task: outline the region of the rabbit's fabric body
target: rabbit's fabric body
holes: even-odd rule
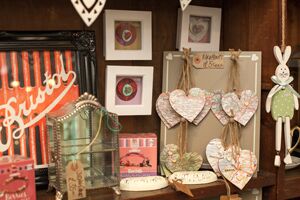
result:
[[[272,118],[277,121],[278,118],[281,117],[285,119],[285,117],[290,117],[288,118],[292,119],[294,115],[294,97],[292,92],[288,89],[282,89],[275,94],[274,95],[272,99],[272,103],[271,108]]]

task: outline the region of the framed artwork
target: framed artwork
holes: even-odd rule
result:
[[[181,51],[183,47],[192,49],[192,51],[219,51],[220,36],[221,22],[221,8],[215,8],[196,6],[188,6],[184,12],[180,8],[178,11],[177,36],[177,48]]]
[[[151,115],[152,107],[152,99],[153,77],[153,67],[149,66],[114,66],[108,65],[106,71],[106,93],[105,106],[108,111],[115,113],[119,115],[127,116],[132,115]]]
[[[105,43],[104,48],[104,55],[107,60],[152,60],[152,39],[151,16],[151,11],[137,11],[115,10],[105,10],[104,17],[104,39]]]
[[[0,143],[0,156],[21,154],[34,160],[37,179],[36,180],[36,185],[46,185],[48,181],[47,172],[49,157],[47,146],[48,142],[46,123],[46,114],[59,108],[67,102],[75,100],[83,93],[86,92],[96,95],[96,81],[95,76],[96,72],[94,38],[94,32],[1,32],[0,35],[0,107],[0,128],[1,132]]]

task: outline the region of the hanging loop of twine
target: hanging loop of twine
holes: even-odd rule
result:
[[[238,61],[240,55],[242,51],[240,49],[237,51],[236,51],[233,49],[229,49],[231,56],[230,54],[230,59],[232,63],[230,67],[229,77],[228,82],[227,88],[227,92],[239,92],[240,90],[240,78],[239,80],[240,74],[239,70],[240,72]]]
[[[240,133],[240,124],[234,120],[234,116],[233,111],[231,111],[231,115],[228,122],[223,129],[221,137],[222,144],[226,150],[227,149],[230,147],[232,147],[232,157],[235,159],[238,154],[239,156],[240,147],[240,143],[239,141],[241,136]]]
[[[282,0],[281,3],[281,52],[283,53],[286,47],[286,23],[287,13],[286,0]]]
[[[183,55],[184,63],[182,68],[182,72],[177,86],[178,89],[182,89],[187,95],[192,85],[193,87],[193,82],[191,77],[191,73],[192,63],[190,55],[191,53],[191,49],[184,48],[183,51]],[[178,135],[178,144],[180,157],[181,159],[185,152],[186,154],[187,146],[187,137],[188,127],[188,123],[186,119],[182,118],[180,123],[180,127]]]

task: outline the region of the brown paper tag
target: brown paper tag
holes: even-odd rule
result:
[[[79,160],[74,160],[76,161],[70,161],[66,167],[66,179],[68,196],[68,200],[72,200],[85,198],[86,196],[86,192],[85,179],[84,170],[82,164]]]
[[[181,183],[181,181],[177,180],[173,180],[172,184],[171,182],[169,182],[170,186],[176,190],[177,191],[179,191],[186,194],[187,195],[191,197],[195,197],[194,196],[191,191],[189,187],[188,186]]]
[[[207,69],[205,68],[214,69],[220,69],[224,68],[224,54],[222,53],[198,53],[193,55],[193,66],[198,69]]]
[[[239,194],[233,194],[235,195],[230,195],[230,197],[229,197],[226,195],[224,195],[220,196],[220,200],[242,200],[242,198],[237,195]]]

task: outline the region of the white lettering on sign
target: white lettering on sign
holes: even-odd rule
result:
[[[45,74],[45,79],[43,83],[45,84],[45,89],[39,88],[35,101],[33,95],[30,95],[29,100],[29,104],[26,108],[26,101],[22,102],[18,107],[18,112],[12,106],[17,103],[17,99],[15,97],[11,97],[6,104],[0,105],[0,110],[4,110],[5,115],[1,125],[0,123],[0,136],[1,136],[3,128],[6,128],[7,138],[6,144],[3,144],[0,139],[0,152],[3,152],[7,150],[11,144],[11,136],[15,139],[19,139],[24,133],[25,129],[33,125],[43,118],[49,112],[63,99],[71,88],[74,83],[76,79],[76,74],[73,70],[66,73],[63,65],[60,73],[53,74],[53,76],[49,75],[47,71]],[[54,101],[49,104],[45,109],[33,118],[28,122],[24,123],[23,117],[28,117],[34,109],[35,110],[41,103],[45,102],[45,99],[52,94],[55,89],[60,88],[62,84],[68,80],[71,75],[71,80],[67,84],[62,92],[56,97]],[[16,125],[18,127],[12,130],[12,125]]]

